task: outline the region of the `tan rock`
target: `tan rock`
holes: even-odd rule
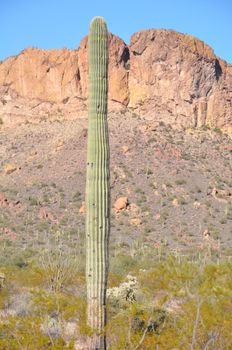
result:
[[[228,200],[232,198],[232,192],[230,190],[226,189],[218,189],[215,187],[214,187],[211,192],[211,194],[217,201],[227,203]]]
[[[162,184],[162,186],[161,186],[164,191],[167,191],[167,185],[166,184]]]
[[[203,233],[203,238],[206,240],[208,240],[210,236],[210,233],[208,229],[205,229]]]
[[[54,215],[53,217],[52,213],[48,212],[46,208],[42,207],[41,209],[40,207],[39,213],[38,215],[39,219],[44,220],[49,219],[47,220],[53,221],[54,219]]]
[[[63,147],[65,143],[63,140],[62,140],[58,141],[58,142],[55,147],[55,150],[56,152],[63,148]]]
[[[158,185],[156,181],[153,181],[152,185],[154,189],[158,190],[156,189],[158,189]]]
[[[4,168],[4,172],[7,174],[11,174],[12,173],[18,169],[18,166],[17,165],[13,163],[8,163],[10,164],[6,164]]]
[[[20,208],[21,207],[21,203],[20,200],[17,200],[13,202],[9,202],[9,207],[12,208],[17,208],[15,207]]]
[[[20,207],[21,205],[21,204],[20,200],[10,201],[7,199],[6,195],[2,192],[0,192],[0,206],[8,206],[9,208],[13,208]]]
[[[82,202],[82,204],[79,210],[80,215],[81,214],[85,214],[86,212],[86,207],[85,202]]]
[[[65,143],[64,140],[59,140],[56,146],[57,147],[63,147]]]
[[[124,154],[128,153],[129,149],[130,148],[126,145],[124,145],[123,147],[122,145],[122,150]]]
[[[135,226],[139,226],[142,225],[142,220],[139,218],[134,218],[130,220],[130,224]]]
[[[128,201],[128,197],[119,197],[114,204],[114,209],[116,209],[118,211],[126,209],[129,203]]]
[[[193,203],[194,208],[199,209],[201,205],[200,202],[196,201]]]
[[[179,205],[178,199],[176,198],[175,197],[172,201],[172,205],[175,207],[178,207]]]

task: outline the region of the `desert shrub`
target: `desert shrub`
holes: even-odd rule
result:
[[[1,287],[0,290],[0,309],[2,309],[8,304],[9,300],[9,288],[8,288],[4,286],[5,287]]]
[[[184,179],[178,179],[175,181],[176,185],[185,185],[186,184],[186,180]]]
[[[141,244],[137,245],[133,256],[127,255],[125,251],[132,248],[124,248],[124,254],[119,254],[111,257],[107,306],[108,310],[107,341],[109,350],[161,349],[166,350],[174,349],[184,350],[193,348],[194,350],[209,349],[232,349],[231,333],[232,317],[231,312],[232,308],[231,291],[232,287],[231,262],[221,260],[212,254],[205,256],[203,251],[191,257],[172,255],[164,246],[160,252],[146,245],[141,238]],[[62,265],[64,259],[75,257],[78,250],[73,235],[55,233],[43,239],[41,246],[44,263],[37,262],[37,256],[32,259],[22,255],[23,259],[27,262],[27,266],[20,267],[15,262],[12,266],[6,265],[0,270],[6,275],[6,281],[0,292],[0,312],[15,311],[15,316],[2,317],[0,325],[0,350],[13,349],[28,349],[33,350],[42,349],[72,349],[72,343],[69,348],[62,339],[62,332],[46,329],[46,320],[57,318],[58,322],[68,322],[73,319],[78,325],[78,334],[88,335],[90,331],[86,324],[86,310],[85,277],[82,270],[79,270],[78,262],[72,274],[60,284],[59,278],[57,287],[50,278],[58,273],[50,272],[50,266],[54,267],[54,271],[61,269],[65,272],[69,263]],[[9,259],[13,262],[10,252],[14,254],[16,248],[9,244]],[[22,304],[15,303],[16,300],[22,300]],[[54,258],[51,266],[49,261]]]
[[[232,309],[231,290],[232,284],[231,263],[222,261],[218,264],[211,262],[204,264],[199,260],[192,261],[186,258],[181,260],[169,256],[154,264],[147,270],[140,271],[137,276],[138,284],[138,295],[133,303],[129,303],[120,309],[112,302],[109,306],[109,321],[108,325],[110,342],[109,349],[113,350],[128,349],[132,350],[140,348],[146,350],[154,348],[168,350],[176,348],[181,350],[190,349],[230,349],[232,345],[230,334],[232,322]]]
[[[32,264],[27,264],[29,265],[25,268],[20,268],[15,266],[7,267],[6,277],[6,281],[7,285],[11,286],[12,290],[19,290],[23,288],[43,288],[46,282],[46,275],[45,271]]]
[[[77,317],[81,319],[85,318],[84,315],[86,306],[86,302],[82,298],[74,296],[70,293],[61,293],[63,292],[55,293],[44,290],[36,289],[31,292],[32,296],[32,308],[35,313],[40,315],[41,317],[46,315],[50,315],[54,313],[58,314],[62,319],[68,319],[73,317]]]
[[[42,332],[41,325],[43,321],[42,319],[33,315],[33,317],[27,317],[23,318],[13,317],[8,318],[5,322],[0,322],[0,350],[4,350],[8,349],[15,350],[22,349],[39,350],[69,350],[73,349],[73,345],[71,342],[68,346],[61,337],[57,338],[53,337],[52,334],[48,335]]]
[[[111,272],[120,276],[124,276],[123,277],[130,273],[131,270],[135,269],[135,268],[137,265],[137,263],[135,259],[134,260],[131,256],[125,255],[120,255],[117,255],[111,258],[110,267],[111,265]]]
[[[6,266],[11,267],[15,266],[20,268],[24,268],[27,267],[35,253],[32,249],[28,248],[26,249],[21,246],[19,241],[17,244],[7,239],[3,239],[5,240],[1,240],[0,249],[0,265],[1,267]]]
[[[77,254],[77,245],[72,237],[64,232],[60,231],[57,231],[53,234],[48,235],[45,238],[45,248],[41,252],[39,259],[39,262],[43,270],[46,271],[46,275],[47,285],[52,291],[57,292],[61,291],[64,286],[70,283],[75,276],[78,272],[79,257]]]
[[[74,320],[78,321],[78,328],[80,334],[89,334],[90,330],[86,323],[86,298],[78,297],[70,293],[61,293],[63,292],[56,293],[38,289],[32,292],[32,306],[33,314],[39,315],[43,320],[48,316],[56,315],[58,319],[62,321]]]
[[[114,314],[109,321],[107,327],[107,331],[109,335],[109,342],[108,340],[109,349],[113,350],[132,349],[153,349],[156,343],[154,340],[159,334],[161,332],[165,322],[166,322],[166,312],[160,309],[152,310],[146,305],[135,302],[131,304],[128,304],[128,308],[121,309],[115,316]]]

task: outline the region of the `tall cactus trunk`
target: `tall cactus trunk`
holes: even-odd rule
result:
[[[106,350],[105,334],[106,318],[106,293],[108,270],[108,244],[110,224],[110,200],[109,177],[109,146],[107,116],[108,71],[108,40],[107,27],[103,18],[99,17],[95,17],[91,22],[88,43],[89,79],[88,124],[87,176],[86,181],[86,271],[87,293],[87,323],[94,333],[90,338],[89,350]]]

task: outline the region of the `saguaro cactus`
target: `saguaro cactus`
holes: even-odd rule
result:
[[[106,292],[108,269],[108,254],[109,222],[110,218],[109,214],[110,202],[109,177],[109,146],[107,116],[108,69],[108,40],[107,27],[103,18],[99,17],[95,17],[91,22],[88,43],[89,76],[88,126],[87,174],[86,183],[86,271],[87,293],[87,321],[93,332],[88,349],[106,349],[105,335],[106,315]]]

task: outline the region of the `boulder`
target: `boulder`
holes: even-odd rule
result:
[[[115,201],[114,205],[114,209],[118,211],[123,210],[125,210],[127,207],[129,203],[128,201],[128,197],[120,197]]]
[[[4,168],[4,170],[5,174],[9,175],[10,174],[17,170],[18,168],[18,166],[17,165],[13,163],[8,163],[10,164],[6,164]]]

